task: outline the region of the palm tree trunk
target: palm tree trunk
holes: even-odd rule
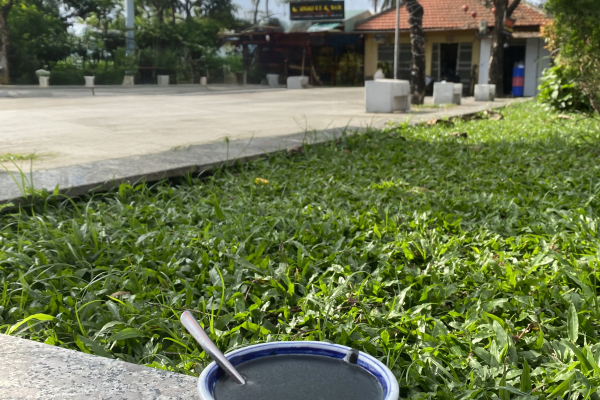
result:
[[[425,96],[426,84],[426,78],[425,43],[424,34],[422,26],[424,10],[417,0],[406,0],[406,5],[409,15],[409,23],[411,31],[412,68],[411,84],[412,86],[412,104],[423,104]]]
[[[493,0],[494,7],[496,8],[495,23],[492,39],[492,45],[489,69],[489,73],[488,84],[496,84],[496,94],[500,96],[504,95],[503,85],[504,71],[504,46],[506,42],[506,37],[503,32],[504,28],[504,14],[508,18],[510,17],[519,4],[521,0],[513,0],[512,4],[508,6],[509,0]]]

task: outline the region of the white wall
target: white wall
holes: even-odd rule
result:
[[[524,96],[528,97],[535,96],[538,92],[537,88],[544,69],[548,67],[549,63],[549,57],[550,53],[545,49],[543,40],[539,38],[529,38],[526,43],[525,65]]]
[[[550,53],[545,47],[545,43],[543,39],[539,39],[539,58],[537,64],[537,71],[538,83],[539,85],[539,80],[542,76],[544,70],[550,66]],[[538,93],[537,86],[536,88],[536,94]]]
[[[487,84],[489,76],[489,64],[491,56],[491,52],[492,42],[491,38],[482,38],[480,42],[479,72],[478,84]]]

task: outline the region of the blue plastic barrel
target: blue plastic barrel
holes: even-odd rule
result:
[[[524,97],[524,77],[525,69],[523,63],[516,65],[513,69],[512,93],[514,97]]]

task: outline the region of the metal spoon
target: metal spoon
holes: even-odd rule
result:
[[[246,383],[245,379],[233,366],[221,351],[216,346],[211,340],[201,327],[197,321],[189,311],[184,311],[180,318],[181,322],[187,330],[196,340],[204,350],[224,371],[234,382],[242,385]]]

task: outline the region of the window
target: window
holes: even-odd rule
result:
[[[401,43],[398,48],[399,52],[398,57],[398,79],[411,80],[412,56],[412,51],[410,43]],[[378,63],[386,64],[389,66],[389,70],[384,69],[384,73],[386,74],[386,78],[393,78],[394,50],[394,45],[392,44],[388,45],[380,44],[378,46]]]
[[[440,80],[440,44],[438,43],[434,43],[432,47],[432,58],[431,71],[431,75],[435,82]]]
[[[456,72],[459,77],[461,82],[463,85],[463,91],[465,95],[469,93],[470,89],[472,57],[472,43],[460,43],[458,50],[457,65]]]

